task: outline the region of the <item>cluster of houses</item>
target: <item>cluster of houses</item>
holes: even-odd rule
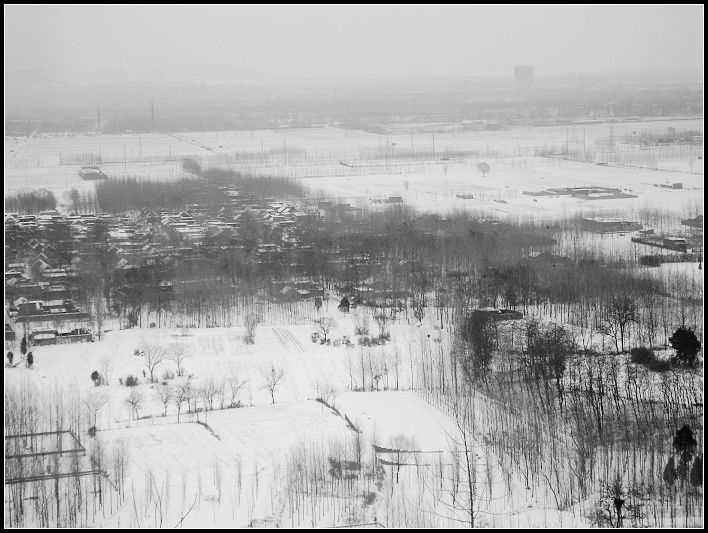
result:
[[[112,288],[114,296],[127,295],[131,288],[127,275],[149,265],[166,266],[209,260],[211,251],[223,252],[219,257],[228,257],[231,250],[262,266],[274,266],[269,296],[281,301],[319,300],[325,297],[325,287],[310,278],[324,261],[335,272],[347,273],[340,279],[348,279],[331,288],[350,305],[362,304],[377,307],[402,306],[410,295],[409,290],[371,278],[374,260],[357,246],[358,238],[371,237],[365,231],[360,237],[351,225],[338,230],[339,241],[329,246],[317,246],[303,236],[326,230],[324,220],[355,216],[364,212],[348,204],[329,201],[287,202],[242,193],[237,187],[220,186],[222,194],[216,200],[208,198],[177,210],[149,209],[118,215],[104,213],[90,214],[62,214],[55,210],[32,215],[5,214],[6,341],[26,336],[33,345],[92,340],[91,318],[82,303],[82,275],[108,265],[112,273],[125,271],[126,281]],[[188,292],[190,283],[204,283],[209,280],[167,276],[152,282],[160,292]],[[242,225],[258,223],[260,237],[243,231]],[[399,203],[401,197],[389,197],[385,203]]]
[[[5,275],[5,342],[12,342],[19,337],[26,337],[31,344],[45,344],[61,342],[76,342],[92,340],[92,336],[88,328],[88,314],[78,308],[76,301],[78,291],[76,271],[66,264],[62,251],[69,243],[61,241],[51,243],[43,242],[36,238],[30,238],[22,250],[16,250],[9,244],[5,245],[6,264]],[[6,237],[15,230],[49,229],[56,222],[66,222],[65,218],[55,211],[37,215],[20,216],[12,213],[5,214]]]
[[[110,256],[112,271],[159,263],[168,265],[198,257],[200,252],[212,248],[244,250],[244,237],[239,230],[246,214],[263,225],[270,241],[261,239],[253,249],[256,262],[262,264],[282,264],[286,259],[286,249],[296,248],[301,256],[313,248],[299,243],[302,222],[316,221],[326,213],[356,211],[350,205],[325,202],[303,205],[243,194],[235,187],[222,186],[226,201],[191,204],[178,211],[146,209],[130,214],[63,214],[56,210],[46,211],[35,215],[5,214],[5,235],[17,235],[18,239],[10,239],[5,247],[6,325],[6,340],[24,336],[37,343],[74,342],[90,338],[89,316],[77,303],[79,294],[78,279],[86,263],[94,263]],[[281,284],[275,296],[281,300],[324,297],[323,288],[304,279]],[[172,291],[171,282],[162,280],[160,290]],[[100,251],[95,245],[97,232],[102,234]],[[336,250],[330,250],[333,261],[338,261]]]
[[[56,210],[48,210],[35,214],[27,214],[21,215],[17,213],[5,213],[5,227],[9,224],[14,224],[21,228],[29,230],[40,229],[44,228],[51,224],[52,222],[60,220],[64,217]]]
[[[322,285],[310,280],[296,280],[292,281],[271,281],[271,291],[272,295],[281,300],[288,301],[298,301],[319,298],[321,299],[325,297],[325,290]]]

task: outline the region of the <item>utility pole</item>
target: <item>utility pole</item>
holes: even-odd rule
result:
[[[100,135],[101,131],[101,121],[100,106],[98,106],[97,109],[98,127],[98,132]]]
[[[154,107],[154,101],[151,101],[151,128],[154,133],[155,131],[155,126]]]

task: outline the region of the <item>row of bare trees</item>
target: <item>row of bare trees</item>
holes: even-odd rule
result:
[[[122,506],[125,501],[125,482],[128,462],[125,448],[119,444],[108,444],[96,433],[97,415],[106,404],[106,397],[99,393],[91,393],[81,397],[77,392],[53,388],[40,389],[26,382],[6,384],[4,393],[5,407],[5,494],[6,502],[5,525],[11,527],[87,527],[95,524],[97,519]]]

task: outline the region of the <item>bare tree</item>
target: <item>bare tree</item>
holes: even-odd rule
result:
[[[135,420],[139,418],[139,411],[142,407],[144,403],[144,394],[136,388],[134,386],[125,402],[132,408]]]
[[[80,195],[79,191],[75,188],[71,189],[69,194],[72,204],[72,208],[74,212],[78,212],[79,210],[79,203]]]
[[[323,403],[331,408],[335,408],[335,404],[338,393],[337,389],[332,383],[325,381],[317,381],[316,386],[315,384],[316,399],[322,401]]]
[[[108,385],[109,381],[109,375],[112,370],[113,366],[113,362],[111,356],[105,356],[100,359],[100,367],[102,375],[104,376],[105,384]]]
[[[323,317],[316,320],[315,319],[315,323],[318,327],[323,337],[323,341],[327,343],[327,337],[330,332],[336,327],[336,322],[333,318],[329,317]]]
[[[180,343],[174,343],[169,346],[168,351],[170,360],[175,363],[177,370],[177,376],[181,377],[184,373],[184,368],[183,366],[184,360],[188,358],[184,344]]]
[[[276,368],[272,363],[269,368],[263,372],[263,376],[265,383],[263,388],[268,390],[270,394],[273,405],[275,403],[274,396],[275,391],[279,383],[283,377],[285,373],[284,368]]]
[[[93,392],[89,392],[84,399],[83,402],[86,408],[89,418],[89,423],[95,427],[97,423],[97,417],[102,408],[107,404],[108,400],[107,396],[103,393]]]
[[[245,322],[245,326],[246,332],[243,339],[245,344],[254,344],[255,340],[255,335],[257,327],[260,322],[260,318],[257,313],[252,312],[246,313]]]
[[[226,379],[226,383],[228,386],[230,401],[230,407],[236,407],[239,403],[238,397],[240,392],[247,383],[247,379],[241,379],[234,370]]]
[[[399,434],[389,439],[388,444],[392,450],[394,450],[393,458],[395,458],[396,474],[396,481],[398,484],[401,465],[402,466],[406,466],[409,459],[415,447],[415,440],[403,434]]]
[[[103,287],[101,286],[96,289],[94,296],[95,317],[96,325],[96,329],[99,342],[100,341],[103,333],[104,311]]]
[[[191,397],[191,381],[185,379],[183,382],[176,384],[173,390],[172,397],[173,402],[177,409],[177,421],[179,422],[181,410],[182,405]]]
[[[164,347],[156,344],[151,344],[143,347],[143,352],[145,365],[150,375],[150,381],[155,383],[154,374],[157,367],[165,360],[167,353]]]
[[[390,360],[391,366],[394,374],[395,380],[395,389],[399,391],[399,381],[401,366],[401,356],[399,352],[398,348],[395,344],[393,348],[393,353]]]
[[[482,173],[483,177],[490,171],[490,165],[485,162],[481,162],[477,164],[477,169]]]
[[[472,405],[468,398],[467,400],[463,400],[462,405],[455,408],[454,417],[457,433],[455,437],[449,437],[452,445],[452,454],[455,465],[455,485],[460,483],[463,487],[454,487],[453,507],[464,512],[470,528],[474,528],[476,519],[479,513],[477,505],[480,498],[480,491],[477,478],[477,456],[473,447],[473,429],[470,424]]]
[[[203,399],[205,404],[209,410],[213,410],[213,406],[214,398],[218,395],[219,388],[213,376],[208,376],[210,377],[205,378],[202,385],[199,390],[199,394]]]
[[[168,405],[173,399],[173,391],[168,385],[160,384],[155,388],[155,392],[160,402],[163,406],[163,416],[167,416],[167,409]]]
[[[379,338],[384,339],[388,336],[388,327],[390,320],[390,318],[382,308],[381,311],[374,316],[374,317],[379,329]]]
[[[625,339],[631,323],[638,323],[638,314],[636,305],[632,299],[626,295],[621,295],[611,299],[600,319],[597,329],[599,332],[611,338],[614,342],[617,353],[624,352],[625,348]]]
[[[355,329],[355,334],[360,335],[368,335],[370,327],[369,324],[369,315],[365,309],[361,309],[356,313],[354,317]]]

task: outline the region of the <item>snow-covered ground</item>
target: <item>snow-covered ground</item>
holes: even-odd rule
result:
[[[87,449],[99,441],[108,449],[123,446],[127,452],[126,501],[97,521],[100,526],[154,526],[173,527],[184,517],[181,525],[248,525],[252,523],[288,523],[286,459],[299,450],[320,450],[324,455],[355,438],[349,421],[361,430],[364,454],[372,458],[371,443],[386,447],[403,439],[421,451],[434,453],[430,457],[448,458],[458,431],[454,421],[411,390],[344,392],[361,379],[355,367],[371,363],[359,346],[351,347],[315,344],[310,341],[315,325],[279,326],[259,326],[253,346],[242,343],[243,328],[190,329],[187,337],[178,330],[154,329],[111,331],[99,342],[33,348],[35,363],[33,370],[20,365],[5,372],[5,387],[27,383],[45,390],[77,390],[83,397],[104,395],[108,403],[98,412],[98,437],[80,436]],[[188,356],[183,365],[196,390],[212,378],[218,382],[236,377],[247,382],[238,397],[243,407],[221,409],[220,398],[214,400],[214,410],[187,414],[184,406],[178,423],[176,406],[170,403],[165,417],[153,385],[142,373],[145,358],[134,354],[134,349],[147,343],[168,346],[175,341],[184,345]],[[503,476],[495,457],[475,442],[479,470],[493,477],[495,491],[484,506],[489,515],[477,522],[495,525],[583,524],[585,519],[578,513],[545,511],[549,503],[537,494],[532,497],[519,481]],[[378,487],[373,505],[365,506],[349,517],[320,516],[314,522],[321,525],[343,525],[348,520],[403,520],[391,514],[404,507],[402,497],[432,498],[424,489],[432,478],[411,467],[404,468],[398,483],[392,482],[393,467],[384,467],[384,488]],[[386,357],[391,366],[394,349],[398,352],[398,388],[408,389],[421,350],[431,349],[427,333],[437,334],[431,329],[400,324],[391,326],[392,342],[366,351],[376,365]],[[136,388],[145,398],[136,421],[126,400],[132,389],[118,383],[129,374],[139,377]],[[271,366],[284,369],[283,381],[275,390],[275,405],[264,387],[263,371]],[[332,340],[349,334],[354,339],[352,317],[338,316]],[[89,377],[94,370],[105,373],[104,359],[110,359],[107,385],[95,386]],[[337,412],[314,400],[328,385],[334,392],[326,398]],[[161,377],[165,370],[177,370],[173,362],[163,362],[155,374]],[[388,386],[395,389],[394,372],[389,365]],[[447,523],[438,516],[436,525]]]
[[[26,384],[45,390],[77,391],[83,398],[103,396],[106,402],[97,415],[98,436],[80,435],[86,446],[125,447],[128,453],[127,492],[116,508],[97,519],[97,526],[160,526],[279,524],[344,525],[347,521],[444,525],[461,516],[444,512],[426,485],[432,481],[415,467],[405,467],[394,488],[392,466],[384,467],[385,478],[372,477],[373,504],[352,500],[341,513],[318,517],[317,509],[293,516],[292,473],[285,470],[291,455],[309,450],[326,457],[343,445],[350,452],[355,434],[349,422],[361,430],[366,453],[372,456],[371,445],[392,446],[401,439],[443,459],[458,431],[454,421],[412,390],[419,382],[417,360],[439,334],[429,322],[421,328],[401,323],[390,326],[391,342],[366,349],[357,344],[352,316],[338,315],[331,346],[312,343],[313,324],[285,325],[270,321],[258,327],[254,345],[243,343],[244,328],[113,330],[99,342],[34,348],[35,366],[5,369],[5,387]],[[70,188],[89,191],[95,186],[78,178],[79,156],[101,154],[105,173],[171,180],[183,175],[178,157],[191,155],[205,162],[250,171],[298,178],[312,189],[358,205],[369,205],[369,199],[401,195],[405,204],[442,213],[457,209],[475,209],[509,220],[552,220],[584,213],[621,213],[628,218],[639,219],[643,210],[661,208],[679,217],[702,213],[703,163],[677,151],[655,154],[655,164],[668,172],[632,167],[569,162],[534,156],[534,149],[593,146],[609,135],[609,124],[570,127],[524,128],[494,132],[381,135],[334,128],[292,130],[101,136],[34,136],[30,138],[5,138],[5,195],[27,188],[48,188],[61,200]],[[490,488],[477,525],[527,527],[588,525],[581,504],[559,511],[550,494],[528,491],[524,482],[500,470],[501,461],[477,441],[471,443]],[[169,403],[165,417],[155,383],[149,383],[145,359],[134,351],[148,344],[185,347],[184,377],[170,378],[177,365],[167,360],[157,367],[156,379],[174,385],[190,377],[194,391],[224,385],[224,397],[214,396],[214,410],[178,414],[175,402]],[[592,201],[566,197],[528,196],[522,192],[589,185],[619,188],[638,198]],[[638,131],[661,133],[668,127],[702,129],[702,120],[613,124],[616,138]],[[601,249],[636,250],[626,236],[589,236],[583,246]],[[654,277],[682,271],[702,285],[702,273],[695,264],[668,264],[656,269],[641,269]],[[283,378],[270,397],[264,375],[270,368],[283,369]],[[133,389],[145,396],[137,417],[126,401]],[[240,407],[230,407],[228,382],[244,383],[236,398]],[[381,391],[355,392],[350,389],[369,385],[376,373]],[[108,384],[95,386],[90,377],[93,370],[108,376]],[[672,191],[656,185],[681,181],[684,189]],[[475,166],[484,160],[492,169],[483,177]],[[134,389],[122,385],[129,374],[139,379]],[[337,412],[314,400],[324,395]],[[467,153],[440,160],[445,151]],[[404,157],[411,149],[422,156]],[[460,199],[457,194],[472,194],[474,198]],[[575,245],[561,242],[561,251]],[[341,342],[346,335],[355,346]],[[239,153],[252,153],[250,161]]]
[[[679,145],[657,147],[642,151],[637,144],[618,144],[615,152],[608,152],[603,143],[613,130],[617,142],[644,133],[663,133],[668,128],[702,130],[702,120],[666,120],[577,126],[518,127],[506,130],[382,135],[333,127],[247,131],[64,136],[47,134],[25,138],[5,137],[5,195],[27,188],[48,188],[59,198],[71,188],[88,189],[94,186],[78,178],[81,157],[101,156],[104,172],[111,176],[128,175],[156,179],[175,179],[183,175],[178,157],[197,157],[203,164],[231,168],[260,175],[275,175],[300,179],[315,192],[320,191],[357,205],[368,205],[371,198],[401,195],[405,203],[428,211],[446,212],[455,209],[480,209],[502,218],[555,218],[585,211],[622,210],[630,212],[657,205],[679,212],[696,210],[697,204],[702,210],[703,171],[702,148]],[[536,192],[552,187],[575,187],[592,185],[618,188],[639,198],[588,201],[571,198],[530,197],[524,191]],[[593,163],[577,163],[534,156],[537,150],[560,151],[565,148],[594,154]],[[483,177],[476,167],[482,160],[488,162],[492,170]],[[681,182],[684,190],[667,190],[656,185]],[[457,194],[474,195],[474,199],[458,199]],[[608,167],[594,164],[609,161]]]

